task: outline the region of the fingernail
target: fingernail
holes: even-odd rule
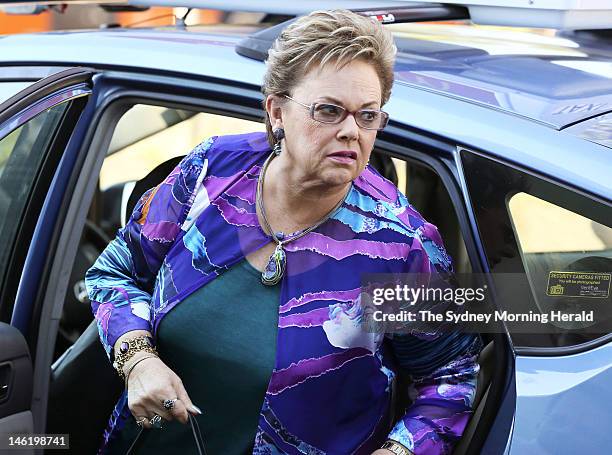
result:
[[[196,406],[192,404],[191,406],[191,410],[194,412],[195,412],[200,415],[202,414],[202,411]]]

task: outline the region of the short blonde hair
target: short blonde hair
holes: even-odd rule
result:
[[[393,72],[396,50],[391,33],[375,20],[348,10],[333,10],[331,11],[316,11],[300,18],[283,30],[268,53],[267,68],[262,88],[264,99],[269,95],[288,95],[291,91],[309,71],[315,67],[333,63],[339,69],[356,59],[362,60],[372,65],[377,73],[380,80],[382,90],[381,97],[383,106],[390,98],[393,81]],[[268,114],[265,117],[268,140],[272,146],[275,141],[272,132],[272,127]]]

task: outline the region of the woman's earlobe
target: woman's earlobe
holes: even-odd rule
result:
[[[283,128],[281,127],[275,127],[273,130],[273,134],[277,142],[279,142],[283,139],[285,138],[285,132]]]

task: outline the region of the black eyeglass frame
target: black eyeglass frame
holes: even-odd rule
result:
[[[315,121],[326,124],[338,124],[345,120],[349,114],[353,116],[357,125],[361,128],[368,130],[382,131],[387,126],[389,119],[389,114],[386,112],[379,109],[360,109],[356,111],[350,111],[342,106],[331,103],[321,103],[315,102],[309,105],[300,102],[288,95],[284,94],[284,97],[304,107],[309,110],[310,116]],[[314,116],[316,107],[321,105],[332,106],[340,109],[343,113],[337,121],[327,122],[317,119]],[[381,114],[381,126],[377,128],[366,127],[361,125],[356,114],[363,111],[370,112],[376,112]]]

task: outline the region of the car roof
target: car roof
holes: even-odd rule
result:
[[[138,68],[198,75],[206,75],[213,73],[221,78],[238,82],[250,83],[260,80],[265,70],[263,63],[238,56],[233,49],[245,35],[233,33],[203,33],[170,29],[110,29],[106,30],[89,30],[13,35],[7,35],[0,38],[0,64],[4,63],[35,62],[66,66],[80,66]]]
[[[551,30],[538,32],[497,27],[478,27],[461,25],[423,24],[400,24],[392,27],[396,32],[399,51],[396,67],[396,81],[439,92],[510,113],[560,129],[598,114],[612,110],[612,50],[582,46],[575,40],[553,36]]]
[[[574,40],[500,27],[478,27],[459,24],[412,24],[392,24],[399,51],[395,70],[397,82],[418,87],[511,113],[559,129],[612,110],[612,49],[582,46]],[[0,39],[0,62],[30,61],[69,64],[113,65],[163,69],[195,74],[209,74],[212,62],[219,77],[240,82],[250,83],[263,77],[264,67],[259,63],[237,56],[233,50],[239,42],[259,27],[218,26],[206,28],[193,27],[186,31],[174,29],[120,29],[62,32],[5,36]]]
[[[506,28],[497,28],[442,24],[403,24],[394,26],[399,50],[396,68],[396,86],[389,107],[392,119],[487,150],[553,176],[562,176],[568,182],[608,198],[612,193],[609,178],[609,149],[574,134],[558,131],[612,110],[612,80],[610,76],[612,58],[610,50],[581,46],[574,40],[545,35],[536,41],[530,31],[511,32]],[[187,30],[167,29],[115,29],[11,35],[0,38],[0,64],[20,64],[86,65],[95,67],[138,68],[208,76],[256,86],[263,80],[265,65],[260,61],[238,55],[234,49],[242,40],[261,27],[216,26],[212,27],[194,27]],[[492,121],[507,125],[515,122],[522,136],[530,135],[531,146],[522,139],[510,145],[512,135],[498,131],[498,140],[484,139],[476,132]],[[442,123],[443,116],[433,114],[442,104],[458,114],[447,118],[447,122],[464,122],[471,125],[462,132],[462,126]],[[411,112],[418,104],[420,110],[434,101],[432,116]]]

